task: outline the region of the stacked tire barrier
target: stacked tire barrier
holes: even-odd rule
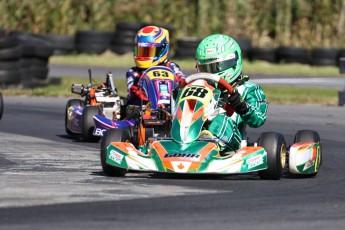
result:
[[[112,35],[112,32],[106,31],[92,30],[84,31],[77,31],[76,36],[76,49],[77,53],[96,54],[101,54],[103,53],[109,48]]]
[[[49,58],[53,53],[54,49],[48,41],[34,34],[14,31],[5,36],[4,34],[0,39],[0,81],[1,87],[9,87],[14,86],[31,87],[39,85],[43,85],[47,83],[49,70],[48,66]]]
[[[20,71],[21,80],[20,83],[25,87],[30,87],[47,84],[49,70],[48,66],[49,62],[49,57],[53,55],[54,49],[50,42],[43,38],[38,35],[33,34],[29,33],[17,32],[12,32],[9,37],[13,38],[18,40],[21,46]]]
[[[14,85],[21,83],[20,61],[22,54],[22,48],[19,43],[17,38],[6,37],[3,35],[0,39],[0,84],[1,86]]]
[[[52,46],[54,50],[53,55],[59,56],[64,55],[68,55],[74,53],[76,49],[76,42],[75,40],[76,36],[65,35],[51,34],[43,34],[39,36],[49,42],[51,46]]]
[[[193,37],[187,37],[183,38],[177,39],[176,44],[177,46],[175,50],[174,57],[175,58],[179,59],[188,58],[194,58],[197,47],[202,40],[201,38]]]
[[[111,39],[110,48],[111,51],[117,54],[121,55],[132,52],[133,50],[135,37],[137,33],[141,28],[145,26],[143,23],[133,23],[118,22],[116,25],[115,33],[113,35]]]

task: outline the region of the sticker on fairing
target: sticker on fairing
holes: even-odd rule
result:
[[[114,150],[111,150],[109,155],[109,159],[110,159],[119,164],[121,164],[123,159],[123,155],[122,155]]]

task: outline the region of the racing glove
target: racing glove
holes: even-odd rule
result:
[[[133,85],[130,88],[130,92],[135,95],[139,98],[144,101],[148,101],[148,99],[145,94],[146,93],[137,86]]]
[[[225,94],[223,98],[224,102],[230,105],[234,109],[236,113],[241,115],[246,113],[249,109],[248,105],[244,100],[237,90],[234,89],[233,93],[231,95],[228,93]]]
[[[187,84],[185,80],[185,78],[181,77],[178,79],[178,87],[180,88],[184,88]]]

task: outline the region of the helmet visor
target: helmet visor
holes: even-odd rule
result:
[[[134,50],[134,56],[139,57],[152,57],[159,56],[162,52],[164,50],[164,46],[154,46],[148,47],[136,46]]]
[[[197,67],[199,72],[216,73],[235,67],[237,64],[237,58],[232,59],[226,60],[220,62],[216,62],[204,64],[197,64]]]

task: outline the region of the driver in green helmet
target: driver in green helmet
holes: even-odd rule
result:
[[[254,128],[258,127],[264,124],[266,120],[267,110],[267,101],[263,89],[258,85],[248,81],[250,77],[242,74],[242,57],[241,50],[237,42],[232,38],[226,35],[220,34],[215,34],[207,37],[201,41],[197,48],[196,53],[197,66],[198,72],[206,72],[218,75],[224,79],[233,86],[234,91],[231,95],[224,89],[223,91],[224,111],[215,116],[208,124],[207,130],[202,131],[202,135],[208,135],[211,137],[216,137],[225,141],[230,145],[221,146],[220,151],[231,151],[228,146],[231,146],[232,150],[236,150],[240,148],[242,143],[246,145],[247,136],[245,130],[246,124]],[[231,111],[235,111],[233,114]]]

